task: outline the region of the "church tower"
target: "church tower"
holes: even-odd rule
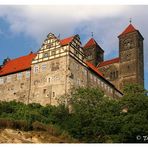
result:
[[[143,52],[143,41],[144,39],[140,32],[130,23],[128,27],[118,36],[119,40],[119,50],[120,66],[119,70],[120,74],[120,89],[122,90],[124,85],[128,84],[129,83],[137,83],[143,86],[144,86],[144,69]]]
[[[87,59],[87,61],[91,62],[94,66],[97,66],[99,62],[100,64],[104,59],[104,51],[92,37],[84,46],[83,49],[85,55]]]

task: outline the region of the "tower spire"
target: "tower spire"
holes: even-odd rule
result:
[[[94,35],[92,31],[91,33],[92,39]]]
[[[129,21],[131,25],[132,22],[132,18],[131,17]]]

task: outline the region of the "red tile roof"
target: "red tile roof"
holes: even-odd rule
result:
[[[85,62],[88,67],[94,71],[99,75],[103,77],[103,74],[91,63],[87,61],[88,62]]]
[[[35,53],[31,53],[25,56],[20,57],[15,59],[13,59],[9,61],[4,65],[0,71],[0,76],[6,75],[8,74],[17,72],[25,70],[30,68],[31,67],[31,63],[33,59],[33,57],[34,59],[36,55]]]
[[[131,32],[137,31],[131,23],[119,36],[124,35]]]
[[[74,37],[75,36],[73,36],[60,40],[61,45],[66,45],[72,41]]]
[[[95,45],[99,46],[100,49],[104,52],[104,51],[97,43],[92,37],[84,46],[84,49],[86,49]]]
[[[120,61],[119,57],[109,60],[101,62],[98,66],[99,67],[105,66],[110,64],[117,63]]]
[[[97,44],[95,40],[92,38],[84,45],[84,48],[88,48],[92,46]]]

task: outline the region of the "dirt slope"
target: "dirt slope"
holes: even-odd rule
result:
[[[61,135],[61,136],[56,137],[48,134],[47,132],[39,131],[32,131],[26,132],[18,130],[6,129],[0,129],[0,143],[76,143],[76,141],[74,140]]]

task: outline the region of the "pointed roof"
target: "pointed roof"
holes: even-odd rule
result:
[[[94,71],[99,75],[103,77],[103,74],[91,63],[87,61],[85,62],[88,67]]]
[[[70,43],[74,38],[74,36],[73,36],[60,40],[61,45],[66,45]]]
[[[84,45],[84,48],[88,48],[92,46],[97,44],[95,40],[92,38]]]
[[[30,67],[31,69],[31,64],[34,57],[35,59],[36,53],[31,53],[25,56],[20,57],[15,59],[10,60],[4,64],[0,71],[0,76],[1,76],[17,72],[29,69]]]
[[[121,60],[120,59],[119,57],[115,58],[110,60],[104,61],[97,65],[99,66],[96,67],[100,67],[108,65],[115,63],[117,63]]]
[[[139,31],[137,30],[136,30],[134,26],[131,24],[118,36],[124,35],[128,33],[134,32],[135,31]]]
[[[104,51],[92,37],[84,46],[84,49],[86,49],[95,45],[97,45],[104,53]]]

